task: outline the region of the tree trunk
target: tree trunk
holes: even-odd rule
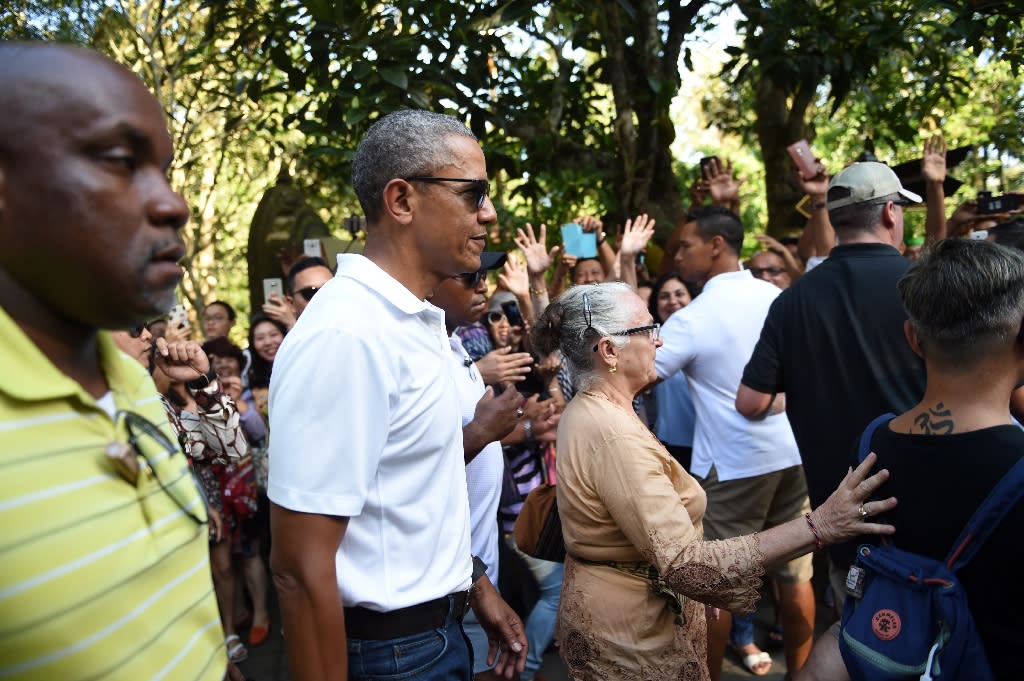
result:
[[[804,121],[807,110],[811,102],[817,83],[803,83],[797,93],[791,95],[775,85],[770,79],[764,78],[755,86],[755,106],[757,117],[755,128],[765,168],[765,188],[769,219],[766,230],[769,235],[778,237],[794,230],[802,230],[806,220],[795,210],[795,206],[802,197],[802,193],[792,180],[793,172],[786,146],[801,138],[808,137],[807,128]],[[792,99],[792,107],[787,105]]]

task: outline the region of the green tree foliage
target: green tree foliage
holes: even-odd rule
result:
[[[642,0],[570,1],[557,3],[516,0],[510,2],[400,1],[384,3],[295,0],[281,3],[262,22],[261,54],[268,55],[280,77],[255,77],[246,93],[256,101],[284,92],[300,92],[308,100],[281,123],[301,130],[310,144],[304,167],[321,183],[346,184],[352,151],[368,125],[384,112],[412,106],[450,112],[464,119],[483,142],[496,183],[500,215],[509,220],[512,212],[535,221],[568,219],[581,209],[598,208],[617,216],[651,211],[669,225],[684,211],[669,149],[675,135],[669,105],[678,92],[680,57],[688,61],[683,39],[698,24],[705,0],[681,4]],[[224,6],[216,11],[227,15],[236,10]]]
[[[718,118],[724,125],[742,129],[757,142],[765,165],[770,233],[780,233],[793,226],[789,219],[799,192],[785,180],[791,173],[785,145],[802,137],[814,140],[816,130],[831,122],[851,129],[854,136],[896,150],[920,147],[919,130],[930,125],[942,128],[949,118],[941,112],[955,112],[977,94],[971,87],[987,63],[1003,61],[1016,69],[1022,32],[1020,21],[1005,14],[981,15],[962,3],[903,0],[882,3],[860,0],[809,3],[799,0],[736,0],[745,17],[738,26],[745,42],[729,50],[733,57],[723,71],[736,84],[731,101],[748,103],[755,117],[730,114]],[[1015,91],[1005,91],[1001,106],[1019,109],[1020,87]]]

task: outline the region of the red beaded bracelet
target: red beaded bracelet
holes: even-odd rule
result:
[[[810,530],[814,536],[816,545],[816,550],[820,550],[824,548],[825,544],[821,539],[819,532],[815,525],[810,512],[805,513],[805,518],[808,524]]]

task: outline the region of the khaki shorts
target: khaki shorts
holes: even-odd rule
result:
[[[698,478],[707,496],[707,508],[703,521],[704,535],[707,540],[723,539],[750,534],[771,528],[800,517],[811,510],[803,469],[800,465],[769,473],[722,482],[718,480],[714,465],[706,478]],[[772,576],[786,583],[796,584],[809,581],[813,574],[813,553],[808,553],[766,571]]]

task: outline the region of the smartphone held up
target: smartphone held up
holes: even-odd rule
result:
[[[810,180],[824,171],[815,158],[806,139],[802,139],[787,146],[787,150],[794,164],[799,171],[803,180]]]

